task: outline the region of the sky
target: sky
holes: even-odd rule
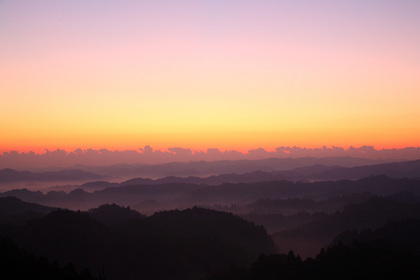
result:
[[[243,151],[260,148],[272,151],[278,146],[320,147],[325,146],[356,147],[366,145],[380,149],[418,147],[420,139],[420,1],[414,0],[322,0],[318,1],[246,0],[113,1],[109,0],[0,0],[0,153],[13,150],[22,152],[61,149],[70,151],[80,148],[119,150],[134,149],[148,145],[163,150],[173,146],[199,150],[210,148]]]

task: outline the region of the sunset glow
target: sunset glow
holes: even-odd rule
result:
[[[261,147],[269,151],[281,146],[321,147],[325,145],[344,147],[370,145],[376,148],[420,147],[420,2],[415,0],[385,1],[302,1],[99,1],[0,1],[0,129],[0,153],[12,150],[24,152],[58,148],[70,151],[79,148],[120,150],[135,149],[148,145],[164,150],[170,147],[183,147],[199,150],[210,148],[244,151]]]

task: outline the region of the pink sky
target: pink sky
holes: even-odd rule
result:
[[[261,147],[271,151],[280,146],[320,147],[324,145],[344,147],[370,145],[379,149],[419,146],[420,140],[420,34],[420,2],[412,0],[334,1],[120,1],[36,1],[0,0],[0,94],[2,107],[0,111],[0,152],[13,150],[24,151],[87,148],[118,150],[135,149],[149,144],[162,150],[175,146],[204,150],[210,147],[244,152]]]

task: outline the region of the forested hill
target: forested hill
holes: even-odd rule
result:
[[[390,178],[383,176],[373,176],[354,181],[345,180],[339,181],[305,182],[277,181],[271,181],[248,183],[226,183],[214,186],[182,183],[166,183],[154,185],[132,185],[113,187],[91,193],[78,188],[68,193],[63,192],[51,191],[45,194],[24,189],[18,189],[0,193],[0,197],[13,196],[29,202],[38,203],[44,205],[73,209],[87,210],[106,203],[110,204],[129,205],[133,208],[150,213],[163,209],[185,208],[197,205],[206,205],[219,204],[223,205],[238,204],[248,204],[264,198],[283,198],[281,199],[304,197],[319,200],[339,196],[368,192],[374,195],[389,195],[401,192],[411,192],[416,195],[420,194],[420,180],[403,178],[397,179]]]
[[[263,227],[255,225],[231,214],[198,208],[193,208],[182,211],[176,210],[157,213],[150,217],[133,217],[108,226],[90,217],[89,212],[75,212],[67,210],[61,210],[55,211],[39,219],[29,222],[23,226],[4,225],[0,226],[0,235],[10,236],[17,245],[38,256],[43,255],[62,264],[73,262],[78,270],[87,266],[95,276],[104,270],[106,279],[201,279],[211,271],[218,268],[233,265],[240,267],[247,267],[262,253],[275,253],[273,242]]]

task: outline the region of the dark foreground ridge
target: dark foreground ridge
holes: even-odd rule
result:
[[[305,260],[291,251],[287,254],[277,254],[261,255],[248,270],[230,268],[212,275],[208,280],[222,279],[253,280],[277,279],[286,280],[298,280],[321,279],[327,280],[346,279],[364,279],[368,280],[397,279],[407,280],[412,279],[420,279],[420,220],[405,220],[407,221],[391,222],[376,230],[365,230],[358,232],[353,230],[344,232],[336,237],[334,242],[327,248],[321,250],[315,258],[309,258]]]
[[[316,219],[292,231],[286,231],[274,237],[283,239],[279,248],[283,252],[292,246],[291,237],[297,240],[320,239],[326,243],[319,243],[317,257],[304,259],[292,252],[285,254],[273,254],[276,250],[270,237],[262,226],[257,226],[230,213],[195,207],[184,210],[162,211],[147,217],[128,207],[121,207],[115,204],[101,206],[86,212],[55,209],[21,201],[15,198],[0,199],[0,207],[8,206],[10,210],[1,214],[8,221],[0,223],[0,252],[5,279],[70,279],[92,279],[96,277],[108,279],[175,279],[197,280],[232,279],[250,280],[263,279],[387,279],[420,279],[420,209],[418,197],[408,193],[401,193],[386,198],[374,197],[363,203],[352,203],[345,207],[342,213],[315,215]],[[17,213],[28,222],[17,221],[13,223],[12,217]],[[327,243],[332,244],[321,249]],[[32,218],[35,212],[37,218]]]
[[[299,256],[295,256],[292,251],[287,255],[263,255],[258,258],[257,262],[253,264],[248,277],[241,277],[244,279],[256,280],[263,279],[329,279],[333,280],[338,279],[378,279],[419,279],[420,275],[419,265],[420,261],[419,257],[395,247],[392,242],[381,241],[366,243],[356,241],[349,245],[344,245],[340,243],[320,252],[315,259],[309,258],[303,262]]]
[[[85,267],[89,268],[93,275],[103,274],[106,279],[201,279],[217,268],[233,265],[246,268],[262,253],[275,253],[273,242],[263,227],[254,225],[232,214],[198,208],[194,208],[181,211],[177,210],[161,212],[149,217],[137,216],[130,211],[111,206],[121,213],[132,217],[128,219],[122,218],[120,222],[108,226],[90,217],[90,213],[96,215],[99,211],[104,211],[103,207],[89,212],[77,212],[66,210],[54,211],[38,220],[33,220],[22,226],[7,224],[0,226],[0,235],[11,237],[14,242],[36,256],[45,256],[62,264],[73,262],[76,270],[79,271]]]
[[[24,250],[20,249],[11,239],[0,236],[0,270],[2,279],[22,279],[45,280],[55,280],[59,279],[74,280],[101,280],[101,277],[93,277],[88,269],[83,269],[79,274],[76,270],[73,264],[69,262],[66,266],[61,266],[56,262],[52,262],[43,256],[39,257],[29,254]]]

